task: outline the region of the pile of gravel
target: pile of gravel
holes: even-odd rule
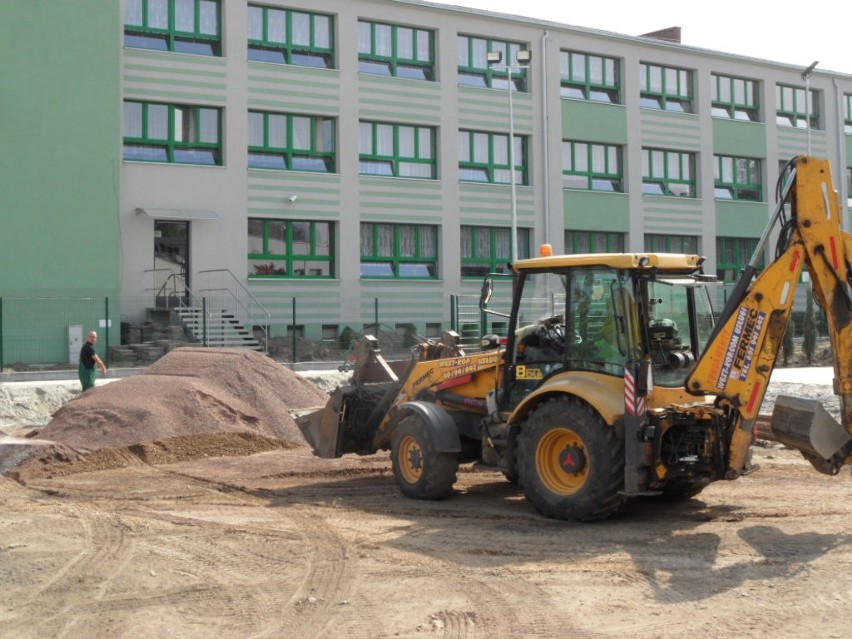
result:
[[[29,435],[51,443],[14,472],[19,479],[36,474],[65,474],[69,469],[59,469],[56,464],[101,460],[99,468],[126,465],[129,458],[159,462],[225,454],[249,454],[267,449],[306,445],[292,415],[325,405],[329,395],[298,374],[257,352],[239,349],[178,348],[169,353],[138,375],[93,388],[61,407],[46,427]]]

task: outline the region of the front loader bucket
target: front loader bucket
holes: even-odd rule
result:
[[[341,456],[337,453],[339,434],[339,413],[334,396],[328,402],[325,407],[317,411],[297,417],[296,422],[306,440],[316,455],[322,458],[333,458]]]
[[[832,475],[837,473],[846,455],[846,451],[852,438],[847,430],[826,411],[818,401],[786,396],[778,396],[775,401],[771,425],[776,438],[780,442],[798,450],[821,472]]]
[[[377,429],[386,413],[387,407],[398,391],[400,386],[398,382],[386,382],[388,383],[345,386],[335,390],[326,406],[318,411],[298,417],[295,421],[317,456],[324,458],[334,458],[349,453],[354,453],[363,455],[375,453],[374,440]]]

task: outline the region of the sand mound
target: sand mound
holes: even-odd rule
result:
[[[329,396],[299,375],[257,352],[238,349],[181,348],[170,352],[141,374],[91,389],[58,410],[49,425],[37,433],[38,439],[54,441],[63,452],[58,456],[43,453],[25,464],[45,465],[80,460],[104,449],[128,449],[128,454],[113,455],[103,453],[99,456],[116,460],[131,458],[151,463],[209,455],[248,454],[277,447],[289,447],[306,443],[290,413],[324,405]],[[151,451],[178,451],[158,459]],[[221,437],[226,433],[243,433],[244,437]],[[16,475],[30,475],[22,466]]]

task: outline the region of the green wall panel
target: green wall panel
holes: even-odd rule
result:
[[[627,144],[627,120],[625,107],[578,100],[562,100],[562,139],[581,140],[615,144]],[[589,131],[595,132],[593,136],[589,137]]]
[[[747,122],[717,118],[713,118],[714,154],[754,158],[765,158],[767,153],[766,128],[764,123]]]
[[[4,0],[0,5],[0,42],[8,55],[0,55],[0,75],[3,79],[2,116],[0,120],[0,214],[3,231],[0,235],[0,295],[117,295],[120,289],[118,203],[121,147],[119,69],[121,23],[119,3],[107,0],[80,0],[73,2],[34,2],[30,0]]]
[[[764,203],[748,202],[739,202],[716,200],[716,213],[717,235],[727,237],[760,237],[767,223],[769,212],[768,205]]]
[[[564,218],[565,230],[589,230],[611,232],[627,232],[629,228],[629,197],[625,194],[619,194],[584,191],[564,190],[563,195]]]

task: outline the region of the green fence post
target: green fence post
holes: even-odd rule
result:
[[[209,346],[208,336],[207,317],[207,300],[206,296],[202,298],[202,330],[203,344],[205,348]]]
[[[295,363],[297,360],[297,347],[296,324],[296,299],[295,295],[292,299],[292,332],[293,354],[293,362]]]
[[[450,297],[450,330],[458,333],[457,301],[457,297],[454,293]]]
[[[3,300],[0,296],[0,372],[2,372],[4,367],[3,348]]]
[[[110,325],[109,304],[109,300],[108,295],[105,299],[105,346],[106,366],[109,367],[110,366],[109,347]]]
[[[378,339],[379,333],[379,299],[377,296],[374,300],[374,314],[375,326],[376,336]]]

